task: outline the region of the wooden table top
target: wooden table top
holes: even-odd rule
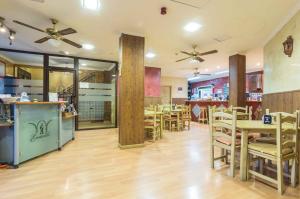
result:
[[[144,113],[144,115],[149,115],[158,114],[162,114],[164,113],[160,111],[154,112],[156,111],[151,111],[145,110]]]
[[[237,127],[238,129],[251,130],[276,130],[276,124],[265,124],[260,120],[237,120]],[[283,124],[283,128],[293,128],[293,125],[289,124]],[[222,122],[229,124],[231,124],[231,120],[222,120]]]

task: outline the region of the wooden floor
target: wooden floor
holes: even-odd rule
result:
[[[300,198],[300,187],[296,189],[289,187],[284,197],[279,196],[276,190],[259,182],[252,181],[248,182],[241,182],[238,176],[234,179],[227,176],[228,168],[223,166],[215,170],[210,169],[208,151],[209,153],[208,128],[194,123],[191,131],[172,133],[166,132],[164,139],[155,143],[147,143],[145,148],[121,150],[117,147],[117,130],[105,130],[83,131],[77,133],[76,140],[68,144],[59,152],[54,152],[21,165],[19,169],[0,170],[0,199],[12,198],[41,199],[53,198],[61,199],[66,198],[75,199],[79,198],[84,199],[96,198],[111,199],[117,198],[122,199],[195,199],[199,198],[208,199],[212,198],[229,199],[239,198],[252,199]]]

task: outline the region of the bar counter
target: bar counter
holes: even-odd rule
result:
[[[200,107],[217,106],[217,107],[221,106],[228,107],[228,101],[220,101],[202,100],[189,100],[185,102],[187,103],[185,104],[190,104],[191,106],[192,114],[192,121],[198,122],[200,111]],[[253,119],[259,118],[261,114],[262,107],[261,106],[261,101],[247,101],[246,104],[248,106],[252,106],[253,115]]]
[[[74,118],[64,118],[61,111],[61,105],[64,103],[58,102],[15,102],[17,103],[10,104],[14,120],[11,126],[4,126],[0,127],[0,163],[6,163],[17,167],[21,163],[37,157],[52,151],[61,149],[61,147],[74,138]]]

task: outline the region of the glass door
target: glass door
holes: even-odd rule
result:
[[[116,127],[116,63],[107,62],[95,61],[81,59],[79,60],[78,97],[78,129],[110,128]]]
[[[52,93],[57,94],[59,101],[66,101],[70,103],[73,103],[75,98],[75,86],[74,88],[75,82],[75,71],[63,70],[52,70],[52,68],[49,72],[49,93]]]

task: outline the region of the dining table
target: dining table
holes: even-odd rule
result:
[[[276,129],[277,125],[275,124],[264,124],[262,120],[237,120],[236,126],[237,130],[241,130],[241,141],[240,170],[240,177],[241,181],[246,181],[247,179],[247,169],[248,149],[248,144],[249,140],[248,139],[248,135],[250,132],[261,133],[276,134]],[[282,126],[283,129],[288,129],[294,127],[290,124],[284,123]],[[227,124],[231,124],[231,120],[221,120]],[[298,163],[298,174],[300,173],[300,168]],[[300,175],[298,175],[299,178],[299,183],[300,181]],[[298,155],[298,159],[300,159],[300,155]],[[298,151],[300,147],[298,145]]]

